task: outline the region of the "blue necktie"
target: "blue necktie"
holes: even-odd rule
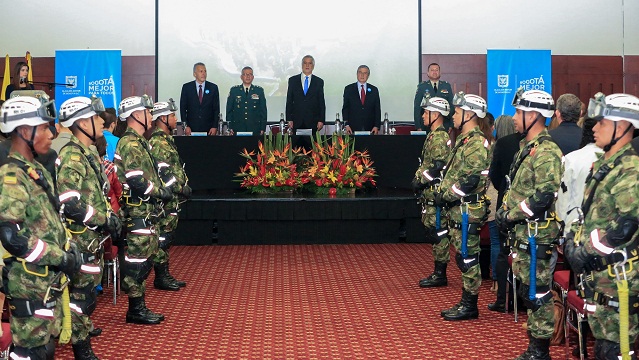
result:
[[[308,90],[309,85],[308,84],[308,76],[305,77],[304,86],[304,95],[306,95]]]

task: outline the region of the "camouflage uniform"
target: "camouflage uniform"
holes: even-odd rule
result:
[[[115,160],[119,180],[125,187],[122,206],[123,220],[127,230],[127,248],[123,265],[123,275],[122,288],[128,294],[129,298],[139,298],[145,295],[145,281],[151,269],[153,258],[158,252],[158,235],[155,231],[154,227],[162,210],[157,199],[163,186],[158,174],[155,161],[150,153],[148,142],[140,135],[129,127],[119,141],[116,149]],[[136,192],[135,188],[138,183],[143,189],[144,193]]]
[[[451,141],[447,132],[443,126],[441,126],[429,133],[423,147],[422,156],[422,162],[416,173],[416,178],[422,183],[426,183],[429,181],[423,176],[424,171],[428,171],[435,168],[441,163],[445,165],[450,154]],[[438,242],[434,239],[436,226],[436,208],[434,205],[434,194],[435,188],[431,186],[422,191],[422,201],[424,201],[422,212],[422,223],[426,227],[428,236],[433,243],[433,254],[435,262],[448,263],[450,259],[450,253],[449,249],[450,243],[447,237]],[[440,174],[428,174],[439,178]],[[440,212],[440,220],[445,217]]]
[[[481,283],[481,276],[479,262],[479,230],[486,220],[487,216],[488,204],[485,197],[485,190],[487,185],[488,169],[490,165],[490,144],[477,125],[468,132],[458,137],[450,159],[440,187],[441,197],[448,205],[449,209],[447,213],[450,238],[457,253],[456,258],[457,263],[462,271],[463,290],[473,296],[478,294]],[[467,238],[467,246],[468,254],[466,258],[462,258],[462,233],[461,229],[462,217],[462,211],[468,211],[470,227]],[[464,203],[459,204],[460,200]]]
[[[183,168],[183,164],[177,150],[174,140],[171,135],[166,134],[161,128],[155,128],[149,140],[150,151],[156,162],[168,164],[169,174],[175,177],[177,181],[173,189],[174,196],[172,200],[165,204],[164,209],[165,216],[160,219],[157,227],[160,232],[160,237],[166,238],[166,245],[161,240],[158,254],[154,260],[154,264],[162,264],[167,263],[169,259],[168,248],[173,238],[173,233],[177,227],[179,202],[178,195],[182,193],[183,188],[186,184],[188,179]]]
[[[562,153],[558,146],[550,138],[546,129],[529,141],[523,139],[520,143],[520,148],[511,167],[512,172],[517,163],[521,163],[515,175],[511,173],[512,183],[510,188],[504,198],[504,209],[508,211],[508,220],[515,224],[511,234],[515,240],[512,256],[512,268],[515,275],[524,285],[520,287],[520,294],[524,300],[528,299],[528,291],[530,283],[530,273],[531,257],[528,249],[529,235],[535,233],[534,223],[527,224],[526,220],[534,217],[528,212],[533,206],[531,201],[539,201],[539,193],[557,194],[560,185],[562,174]],[[550,271],[550,255],[559,234],[559,225],[554,216],[550,216],[551,211],[546,211],[539,221],[536,239],[537,247],[536,274],[536,294],[548,293],[552,275]],[[533,311],[532,306],[528,306],[528,329],[533,337],[539,339],[547,339],[551,337],[554,329],[554,315],[553,302],[549,300],[541,305],[537,310]],[[548,210],[554,210],[554,198],[548,206]]]
[[[628,249],[628,259],[634,263],[630,272],[629,265],[625,266],[630,299],[629,308],[629,340],[632,347],[639,333],[639,272],[637,268],[637,232],[636,227],[621,244],[612,245],[609,232],[620,229],[621,217],[628,216],[636,220],[639,213],[639,158],[629,143],[606,160],[603,155],[598,155],[599,159],[593,165],[592,174],[595,174],[605,165],[611,168],[610,172],[603,178],[596,188],[591,207],[585,215],[583,229],[575,222],[572,228],[575,242],[580,242],[582,246],[570,249],[572,239],[567,239],[566,256],[572,266],[574,251],[586,252],[590,261],[595,256],[599,258],[606,257],[608,251],[612,248],[619,250]],[[586,278],[588,321],[594,337],[616,343],[620,343],[619,330],[620,315],[616,304],[619,298],[617,284],[612,267],[602,266],[600,270],[587,268],[588,274]],[[590,176],[587,182],[584,199],[588,199],[596,183]],[[588,264],[582,263],[575,266],[576,272]],[[607,300],[612,300],[613,304],[608,305]]]
[[[53,284],[54,277],[60,273],[54,268],[63,263],[65,255],[63,248],[66,241],[65,230],[58,211],[51,202],[44,189],[34,181],[33,175],[42,177],[54,194],[53,181],[48,171],[40,163],[27,161],[23,156],[17,153],[13,153],[8,157],[20,160],[35,171],[31,177],[22,168],[13,163],[6,164],[0,167],[0,223],[18,224],[18,235],[28,238],[28,246],[23,254],[14,254],[5,260],[6,265],[3,274],[6,295],[13,310],[10,320],[13,344],[23,348],[33,348],[48,345],[51,339],[60,333],[62,313],[62,303],[59,296],[53,298],[43,308],[43,301],[49,285],[60,287],[59,281]],[[25,312],[24,300],[31,302],[30,308],[36,307],[35,314],[30,316],[20,314]],[[12,245],[3,243],[7,251],[12,251]],[[17,258],[25,259],[25,264]]]
[[[103,237],[97,228],[106,223],[111,211],[110,203],[105,198],[103,185],[106,181],[105,176],[102,170],[97,152],[88,148],[73,135],[68,144],[61,149],[57,162],[58,166],[57,187],[61,196],[70,192],[80,192],[80,200],[85,207],[91,206],[93,210],[93,216],[82,223],[70,222],[68,227],[73,236],[72,241],[76,243],[86,261],[72,279],[70,296],[73,325],[72,343],[88,338],[88,333],[93,327],[90,317],[96,305],[96,295],[94,289],[101,281],[103,265],[102,257],[103,253],[102,248],[99,244]]]

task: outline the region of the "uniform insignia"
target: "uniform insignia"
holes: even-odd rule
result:
[[[534,146],[530,152],[530,156],[534,156],[535,152],[536,152],[537,146],[535,146],[535,148]]]
[[[130,145],[134,147],[139,147],[139,144],[136,142],[131,142]]]
[[[466,144],[468,143],[469,139],[470,138],[466,138],[466,140],[465,138],[463,143]]]
[[[446,89],[441,89],[440,92],[446,94],[448,93],[448,90]]]
[[[74,155],[71,155],[70,159],[73,161],[80,161],[80,156],[76,154],[72,154]]]
[[[13,185],[17,184],[17,179],[15,175],[5,175],[4,180],[4,184]]]
[[[251,99],[255,100],[259,100],[259,95],[257,94],[252,94],[251,97]]]

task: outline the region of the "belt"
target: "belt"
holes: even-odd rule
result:
[[[447,208],[449,208],[460,205],[463,203],[468,203],[473,204],[481,202],[485,194],[485,192],[484,192],[476,194],[472,194],[465,196],[458,200],[456,200],[452,202],[448,202],[446,205]]]
[[[597,305],[601,305],[611,307],[618,311],[619,311],[619,298],[615,297],[599,292],[595,291],[593,297],[592,301]],[[639,313],[639,296],[629,297],[629,314],[631,315]]]
[[[623,252],[625,252],[626,256],[634,254],[636,255],[631,258],[626,258],[622,252],[615,251],[608,255],[604,256],[595,256],[586,264],[585,269],[587,271],[601,271],[606,270],[609,266],[626,261],[635,261],[639,260],[639,256],[637,256],[638,242],[636,239],[629,246],[623,249]]]

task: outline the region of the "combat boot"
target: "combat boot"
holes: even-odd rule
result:
[[[447,286],[447,277],[446,275],[447,263],[439,262],[435,261],[435,267],[434,272],[429,276],[419,281],[419,286],[423,288],[432,287],[436,287]]]
[[[617,343],[606,340],[602,340],[596,339],[594,349],[596,359],[617,359],[621,358],[621,352],[620,343]],[[636,360],[637,356],[632,350],[632,345],[631,343],[630,356],[630,360]]]
[[[169,268],[169,263],[167,260],[167,277],[174,283],[180,287],[184,287],[186,286],[186,282],[175,279],[170,273]]]
[[[72,345],[75,360],[100,360],[94,353],[92,349],[90,340],[90,336],[83,340],[79,341]]]
[[[441,311],[440,314],[443,317],[449,314],[451,314],[457,311],[462,305],[463,299],[467,296],[465,290],[462,290],[462,296],[460,301],[456,304],[452,306],[453,307]]]
[[[538,339],[532,336],[531,332],[528,331],[529,344],[527,350],[514,360],[552,360],[549,353],[550,339]]]
[[[180,288],[172,279],[168,277],[168,262],[163,264],[156,264],[154,267],[155,272],[154,287],[157,289],[161,290],[174,291],[178,291]]]
[[[468,292],[464,290],[461,302],[461,306],[454,311],[447,313],[443,316],[445,320],[452,321],[456,321],[474,319],[478,319],[478,309],[477,305],[478,299],[478,295],[473,295]]]
[[[163,315],[154,313],[146,307],[143,295],[142,297],[133,298],[129,297],[129,308],[126,315],[126,323],[147,324],[158,324],[165,319]]]

